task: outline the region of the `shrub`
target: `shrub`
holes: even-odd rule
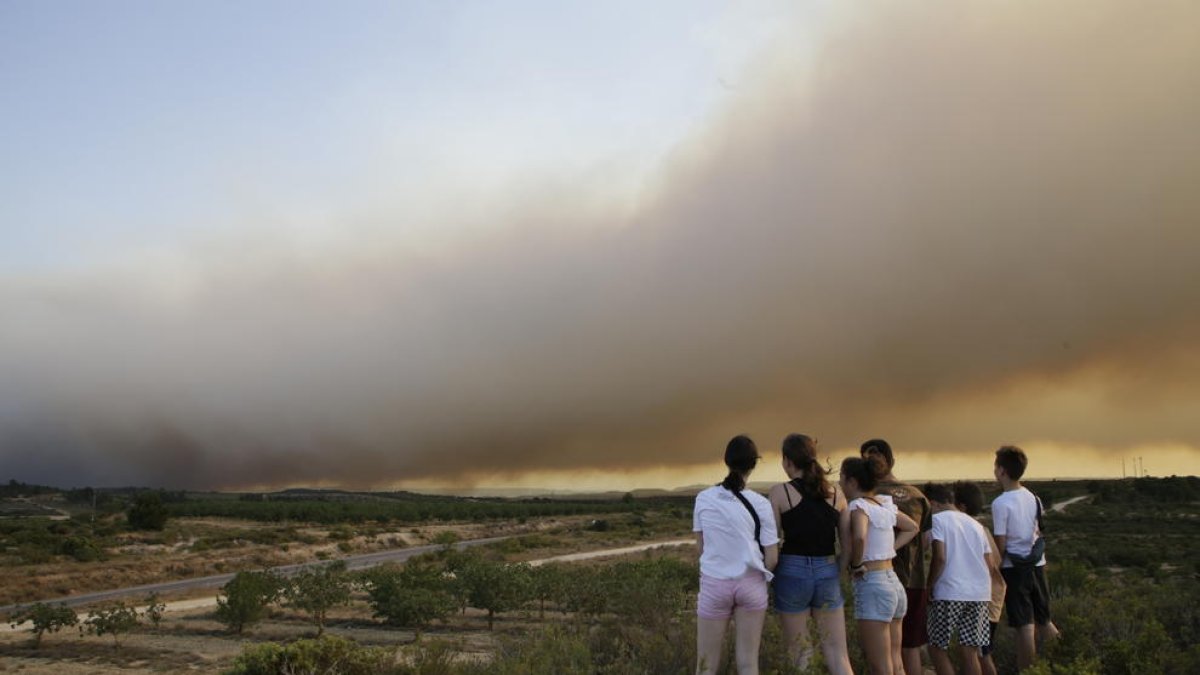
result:
[[[82,562],[91,562],[101,559],[101,551],[92,539],[82,536],[70,536],[63,541],[59,548],[60,553],[70,556],[76,560]]]
[[[34,646],[39,648],[43,635],[48,632],[55,633],[66,627],[75,626],[78,622],[78,617],[74,610],[64,605],[51,605],[44,603],[38,603],[20,610],[10,617],[12,628],[16,629],[19,625],[27,621],[31,623],[30,631],[34,634]]]
[[[267,607],[279,597],[282,587],[281,578],[269,571],[244,571],[239,573],[220,590],[225,597],[218,597],[217,604],[216,618],[238,634],[242,634],[245,628],[262,620],[266,615]]]
[[[156,491],[140,492],[135,498],[134,502],[127,513],[127,522],[131,528],[141,530],[163,530],[168,518],[168,512],[163,504],[161,494]]]
[[[136,608],[125,605],[122,601],[113,606],[90,611],[84,623],[87,632],[100,636],[107,635],[113,636],[115,646],[119,648],[121,636],[134,630],[139,624],[139,618]]]
[[[144,601],[147,606],[143,613],[143,615],[151,624],[154,629],[158,629],[165,614],[166,606],[160,599],[157,593],[151,593]]]
[[[297,641],[287,645],[266,643],[248,646],[235,660],[228,675],[298,675],[304,673],[336,673],[340,675],[380,675],[397,672],[394,650],[378,647],[363,647],[350,640],[334,636],[322,636],[315,639]]]

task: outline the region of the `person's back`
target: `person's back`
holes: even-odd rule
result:
[[[929,578],[931,593],[927,622],[930,653],[939,675],[954,673],[954,667],[948,653],[952,640],[957,636],[962,671],[970,675],[981,672],[980,650],[990,644],[988,611],[995,565],[990,541],[984,528],[967,514],[958,511],[951,486],[944,484],[928,484],[925,491],[933,510],[931,534],[932,557]]]
[[[918,535],[913,541],[897,550],[894,565],[894,571],[905,591],[908,610],[903,624],[902,641],[904,668],[907,675],[919,675],[923,670],[921,662],[921,649],[928,643],[926,614],[928,595],[927,590],[926,549],[923,537]],[[890,445],[884,439],[872,439],[863,443],[860,449],[860,456],[865,457],[874,455],[883,460],[887,468],[879,476],[878,493],[890,496],[900,512],[915,522],[921,532],[928,532],[931,526],[931,512],[929,503],[924,494],[914,486],[901,482],[894,476],[895,457]]]
[[[1011,555],[1028,556],[1031,552],[1035,541],[1040,535],[1040,529],[1038,525],[1039,502],[1034,494],[1021,485],[1014,489],[1005,491],[994,500],[992,506],[993,530],[996,535],[1005,537],[1005,550],[1001,551],[1003,568],[1010,568],[1014,565]],[[1035,564],[1039,566],[1045,565],[1045,559],[1043,555]]]
[[[931,591],[931,599],[938,600],[988,602],[991,597],[991,579],[987,559],[991,552],[991,546],[985,530],[976,520],[965,514],[957,511],[945,511],[933,514],[932,540],[943,544],[945,553],[944,567]]]
[[[1028,462],[1025,452],[1014,446],[1005,446],[996,451],[994,474],[1004,491],[992,504],[993,530],[997,547],[1003,555],[1001,569],[1006,585],[1005,609],[1009,625],[1017,630],[1017,663],[1020,670],[1030,666],[1036,658],[1035,632],[1040,632],[1044,641],[1055,638],[1058,632],[1051,620],[1049,592],[1044,570],[1046,562],[1044,555],[1033,556],[1033,560],[1020,560],[1030,556],[1040,535],[1041,504],[1035,496],[1020,484]]]

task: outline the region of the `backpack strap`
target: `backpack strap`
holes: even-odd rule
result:
[[[740,491],[732,491],[734,495],[743,504],[750,514],[754,524],[754,540],[760,551],[765,556],[765,551],[760,542],[761,526],[761,521],[756,511],[747,499],[742,495]]]

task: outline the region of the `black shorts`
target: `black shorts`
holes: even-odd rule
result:
[[[908,607],[902,623],[902,649],[920,648],[928,643],[927,612],[928,590],[924,588],[905,588],[906,592]]]
[[[1016,628],[1031,624],[1044,625],[1050,622],[1049,595],[1044,566],[1016,566],[1008,568],[1002,568],[1001,573],[1007,585],[1005,597],[1005,611],[1008,617],[1009,626]]]

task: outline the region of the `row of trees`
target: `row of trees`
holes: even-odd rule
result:
[[[541,619],[548,608],[587,617],[615,613],[666,622],[678,612],[696,586],[696,565],[666,558],[596,567],[581,565],[548,564],[537,567],[491,559],[477,551],[447,551],[416,558],[403,565],[384,565],[359,573],[348,573],[341,562],[305,571],[286,579],[268,571],[241,572],[222,589],[218,602],[217,618],[238,634],[264,618],[274,603],[306,613],[321,635],[330,609],[350,604],[360,593],[377,618],[390,625],[420,632],[434,622],[471,607],[486,612],[489,631],[498,615],[524,608],[536,609]]]
[[[396,500],[342,501],[315,499],[306,500],[254,501],[205,499],[190,499],[185,501],[165,504],[168,514],[173,517],[223,517],[268,522],[296,521],[326,524],[341,523],[389,522],[470,521],[526,518],[639,511],[648,505],[639,501],[459,500],[431,499],[427,501]]]
[[[122,636],[131,632],[145,621],[157,629],[165,613],[165,605],[154,594],[145,600],[146,607],[140,611],[135,607],[121,602],[91,610],[82,621],[74,609],[61,604],[36,603],[15,612],[10,618],[12,628],[16,629],[26,623],[30,623],[29,630],[34,636],[35,647],[40,645],[45,633],[56,633],[67,628],[79,626],[80,632],[99,636],[112,635],[115,645],[119,647]]]

